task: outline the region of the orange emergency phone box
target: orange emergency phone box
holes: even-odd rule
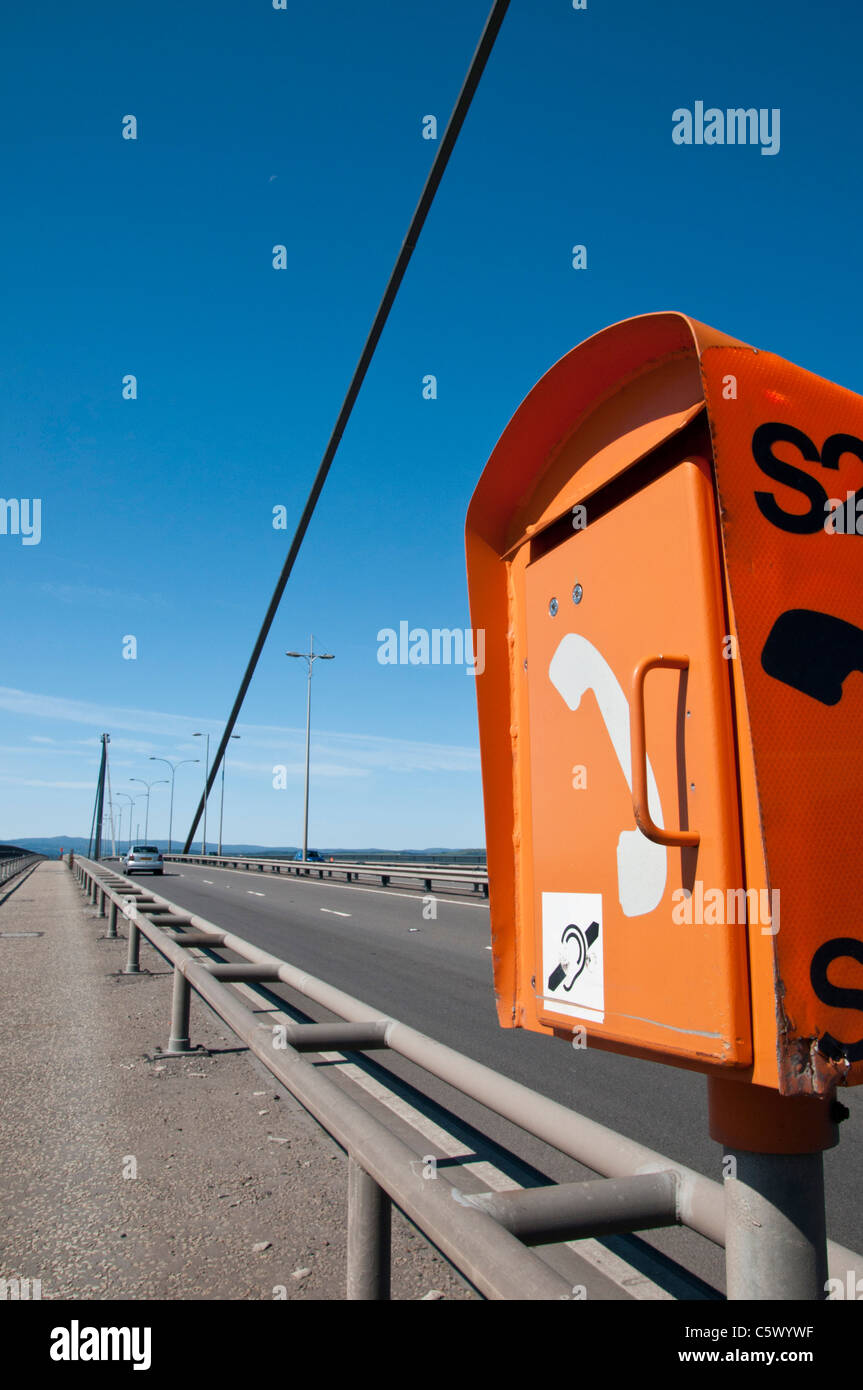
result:
[[[627,320],[598,333],[563,357],[530,392],[502,435],[472,497],[467,520],[467,558],[472,627],[485,630],[485,668],[477,677],[496,993],[501,1024],[565,1036],[583,1028],[589,1044],[745,1080],[786,1094],[822,1094],[863,1080],[863,861],[863,398],[768,354],[670,311]],[[859,533],[854,489],[861,485]]]

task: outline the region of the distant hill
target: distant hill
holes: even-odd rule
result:
[[[449,849],[442,847],[414,850],[328,848],[315,844],[314,848],[322,855],[336,859],[379,860],[403,860],[429,862],[437,860],[468,865],[485,864],[486,858],[485,849]],[[86,856],[90,841],[77,835],[11,839],[8,843],[54,858],[58,857],[61,848]],[[246,855],[260,857],[292,857],[298,852],[299,846],[279,847],[245,844],[224,844],[223,855]],[[148,842],[167,853],[168,841],[152,837]],[[183,842],[174,841],[173,850],[176,854],[182,851]],[[118,848],[125,850],[128,841],[117,839]],[[103,852],[110,852],[110,841],[106,839],[103,843]],[[191,852],[200,852],[199,839]],[[215,846],[208,842],[208,850],[215,853]]]
[[[31,838],[18,838],[9,842],[26,849],[52,857],[57,857],[61,848],[86,855],[90,843],[89,838],[62,836]],[[296,847],[275,849],[261,846],[245,845],[223,845],[223,853],[238,854],[261,855],[265,854],[290,855],[296,853]],[[168,841],[151,837],[148,842],[167,852]],[[173,849],[175,853],[182,852],[183,842],[173,841]],[[110,850],[110,837],[103,837],[103,848]],[[125,836],[122,840],[118,837],[117,844],[125,849],[128,842]],[[215,849],[213,845],[208,845],[208,849]],[[137,843],[143,843],[143,836]]]

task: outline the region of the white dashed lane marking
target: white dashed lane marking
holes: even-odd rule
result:
[[[363,892],[378,895],[399,897],[422,901],[430,895],[415,892],[401,892],[389,889],[377,889],[354,883],[349,884],[328,879],[326,886],[352,892]],[[444,904],[488,910],[488,900],[474,901],[448,894],[438,899]],[[282,882],[299,885],[312,886],[324,886],[322,881],[300,876],[278,877]],[[239,876],[248,876],[259,877],[256,872],[244,870],[222,869],[223,874],[235,874]]]
[[[325,908],[320,908],[321,911],[327,913],[331,915],[337,915],[343,917],[350,917],[352,914],[331,909]]]

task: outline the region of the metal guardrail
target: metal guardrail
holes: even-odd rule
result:
[[[5,856],[0,859],[0,886],[32,864],[40,860],[43,856],[28,852],[24,852],[16,856]]]
[[[190,991],[197,992],[349,1155],[347,1293],[349,1299],[389,1298],[390,1202],[394,1202],[483,1297],[495,1299],[571,1299],[571,1285],[531,1250],[533,1246],[684,1224],[720,1246],[726,1245],[726,1220],[737,1208],[726,1201],[724,1186],[586,1118],[405,1025],[98,863],[69,859],[80,886],[102,917],[109,913],[108,937],[116,938],[119,915],[129,922],[126,974],[140,973],[139,952],[142,933],[174,969],[171,1027],[166,1056],[189,1052]],[[389,1048],[605,1178],[508,1192],[461,1194],[441,1173],[435,1183],[423,1178],[424,1160],[301,1056],[330,1049],[362,1052]],[[341,1023],[282,1025],[276,1035],[229,987],[231,983],[280,982],[335,1014]],[[843,1279],[861,1267],[861,1255],[828,1241],[830,1276]],[[240,963],[191,957],[195,947],[227,950],[241,957]],[[788,1297],[778,1268],[775,1298]],[[731,1239],[726,1259],[729,1264],[739,1243]]]
[[[360,862],[372,865],[388,864],[394,867],[410,867],[420,865],[432,867],[448,867],[478,870],[485,873],[487,866],[487,859],[484,851],[457,851],[427,852],[424,856],[410,852],[380,851],[366,851]],[[353,861],[356,855],[343,851],[335,851],[332,856],[337,861]],[[329,857],[330,852],[320,851]]]
[[[420,882],[427,893],[432,893],[434,884],[453,892],[452,885],[467,886],[484,897],[488,897],[488,875],[486,871],[441,865],[410,865],[343,861],[301,861],[260,858],[232,855],[203,855],[163,854],[165,861],[220,867],[256,869],[262,872],[308,876],[316,876],[320,879],[344,876],[346,882],[378,881],[383,886],[398,883],[411,887]]]

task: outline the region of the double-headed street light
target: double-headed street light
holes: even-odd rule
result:
[[[149,806],[150,790],[153,785],[168,784],[168,779],[159,779],[149,783],[142,779],[130,777],[130,780],[141,782],[147,789],[147,796],[145,818],[145,828],[144,839],[147,840],[148,836],[148,828]]]
[[[206,747],[204,779],[204,802],[203,817],[202,840],[202,856],[206,855],[207,794],[207,787],[209,775],[209,733],[196,732],[192,735],[195,737],[201,737],[206,739]]]
[[[129,794],[118,792],[114,794],[118,798],[128,799],[130,803],[129,820],[129,847],[131,850],[132,838],[132,822],[133,808],[136,800]],[[120,838],[122,842],[122,823],[120,829]]]
[[[220,813],[219,829],[218,856],[221,857],[222,853],[222,836],[225,783],[225,770],[227,755],[227,747],[222,760],[221,775],[221,790]],[[232,740],[239,740],[242,736],[234,734],[230,736]]]
[[[187,763],[198,763],[198,759],[181,760],[175,764],[167,759],[150,755],[150,760],[162,761],[168,765],[171,769],[172,774],[171,779],[171,788],[169,818],[169,846],[168,853],[172,854],[172,820],[174,789],[174,780],[176,768]]]
[[[308,666],[307,719],[306,740],[305,783],[305,800],[303,842],[303,861],[307,860],[308,854],[309,779],[310,757],[310,719],[311,685],[313,664],[316,659],[334,659],[334,654],[315,653],[313,646],[313,637],[311,635],[309,653],[285,652],[288,657],[307,660]]]

